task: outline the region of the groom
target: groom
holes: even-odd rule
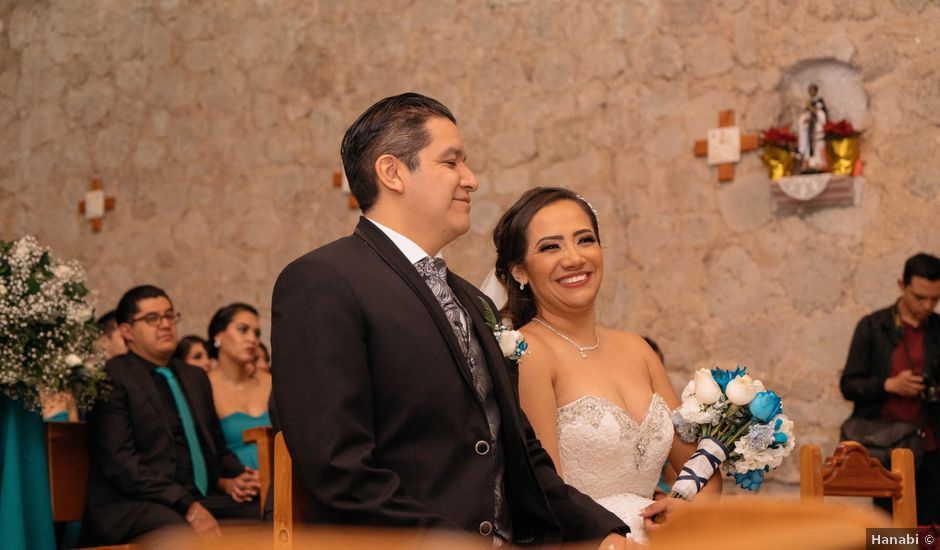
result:
[[[296,472],[309,499],[307,520],[316,523],[453,529],[520,544],[606,538],[602,546],[621,544],[628,529],[618,518],[561,481],[519,409],[502,354],[483,317],[483,293],[445,268],[439,250],[469,229],[470,195],[478,185],[466,162],[466,151],[453,114],[438,101],[410,92],[378,102],[361,115],[345,133],[341,150],[345,172],[364,215],[353,234],[310,252],[286,266],[275,284],[272,311],[273,383],[277,411]]]

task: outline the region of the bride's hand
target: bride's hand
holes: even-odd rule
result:
[[[619,534],[611,533],[601,543],[598,550],[628,550],[632,548],[639,548],[639,546],[634,542]]]
[[[680,509],[689,504],[689,502],[685,500],[667,497],[654,502],[639,512],[639,515],[644,518],[644,526],[647,531],[654,531],[660,527],[663,521],[667,519],[669,512]],[[653,518],[658,514],[661,514],[659,523],[654,522]]]

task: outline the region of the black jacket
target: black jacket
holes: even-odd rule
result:
[[[886,396],[883,383],[890,375],[892,356],[902,334],[896,318],[897,306],[893,305],[867,315],[858,323],[852,341],[845,367],[840,380],[840,388],[844,397],[855,404],[852,416],[870,419],[880,419]],[[924,342],[925,372],[936,380],[940,370],[940,315],[933,313],[925,320],[926,330]],[[937,413],[936,408],[928,408],[936,423]]]
[[[122,541],[133,524],[137,501],[148,501],[162,504],[177,509],[183,515],[187,506],[195,500],[190,490],[175,480],[176,458],[172,431],[161,411],[159,390],[153,380],[152,365],[130,351],[109,361],[105,367],[111,388],[106,398],[96,403],[87,420],[90,448],[90,474],[86,499],[85,522],[99,540],[111,543]],[[235,477],[245,470],[237,457],[226,448],[213,402],[210,384],[204,371],[173,359],[169,365],[173,369],[187,399],[201,441],[208,474],[209,490],[213,492],[219,477]]]
[[[440,528],[486,533],[483,523],[493,521],[495,465],[492,453],[478,452],[477,442],[490,439],[487,420],[477,398],[458,342],[441,306],[412,264],[376,226],[363,218],[353,235],[322,247],[294,261],[281,272],[274,289],[272,313],[273,387],[279,420],[301,484],[310,497],[307,521],[322,523]],[[604,538],[611,530],[626,527],[618,518],[560,479],[521,411],[499,347],[482,317],[482,292],[450,271],[447,281],[467,311],[488,365],[502,417],[501,439],[505,455],[505,481],[515,543]]]

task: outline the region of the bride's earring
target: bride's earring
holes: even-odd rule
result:
[[[213,343],[216,348],[219,349],[221,348],[221,344],[220,341],[216,340]]]
[[[519,282],[519,290],[521,291],[525,289],[525,284],[523,282]]]

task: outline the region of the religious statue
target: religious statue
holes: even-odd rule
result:
[[[801,161],[802,172],[822,172],[825,166],[824,155],[824,127],[828,119],[828,111],[824,99],[818,95],[818,88],[816,84],[810,84],[808,90],[810,98],[804,110],[799,119],[798,151]]]

